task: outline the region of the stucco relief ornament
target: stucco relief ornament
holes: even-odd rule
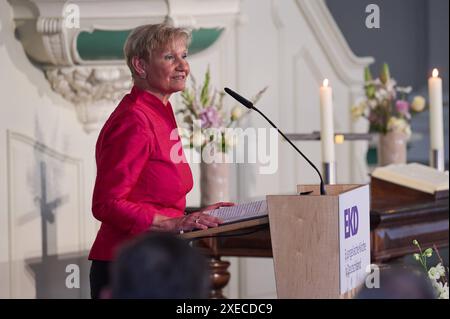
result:
[[[102,67],[76,66],[78,67],[54,68],[50,68],[45,71],[47,78],[50,83],[53,90],[75,105],[79,119],[83,124],[85,131],[90,132],[98,128],[104,121],[123,96],[129,91],[132,85],[132,79],[129,71],[126,66]]]

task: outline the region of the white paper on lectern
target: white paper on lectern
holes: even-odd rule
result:
[[[366,268],[370,263],[370,200],[369,185],[365,185],[339,195],[339,235],[340,257],[340,293],[342,294],[364,283],[367,275]]]

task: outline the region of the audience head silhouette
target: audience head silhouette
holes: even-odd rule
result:
[[[127,299],[134,298],[167,298],[174,299],[197,298],[207,298],[209,290],[209,274],[205,258],[185,241],[172,235],[164,233],[148,233],[131,241],[120,250],[117,260],[112,264],[112,276],[111,297]]]
[[[356,299],[434,299],[436,296],[430,282],[424,273],[417,268],[395,266],[390,268],[380,269],[380,275],[379,288],[368,288],[365,284],[356,296]]]

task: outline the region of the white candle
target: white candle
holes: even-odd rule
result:
[[[442,90],[442,79],[438,75],[438,70],[434,69],[432,73],[432,77],[429,78],[428,83],[429,94],[430,110],[430,138],[431,150],[443,150],[444,146],[444,142],[443,140],[444,136],[443,129],[443,113]]]
[[[325,79],[320,89],[320,99],[321,121],[321,135],[322,157],[322,161],[325,163],[335,163],[334,137],[333,110],[332,107],[332,88],[328,86],[328,79]]]

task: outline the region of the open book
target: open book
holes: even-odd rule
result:
[[[248,203],[240,204],[233,206],[220,207],[220,208],[210,211],[209,214],[213,216],[217,217],[223,220],[223,224],[221,225],[242,221],[257,218],[263,217],[268,215],[267,206],[266,200],[257,201]]]
[[[408,164],[393,164],[383,167],[376,168],[371,175],[376,178],[424,192],[432,194],[442,191],[449,191],[449,177],[448,173],[439,171],[431,167],[416,163],[410,163]]]

